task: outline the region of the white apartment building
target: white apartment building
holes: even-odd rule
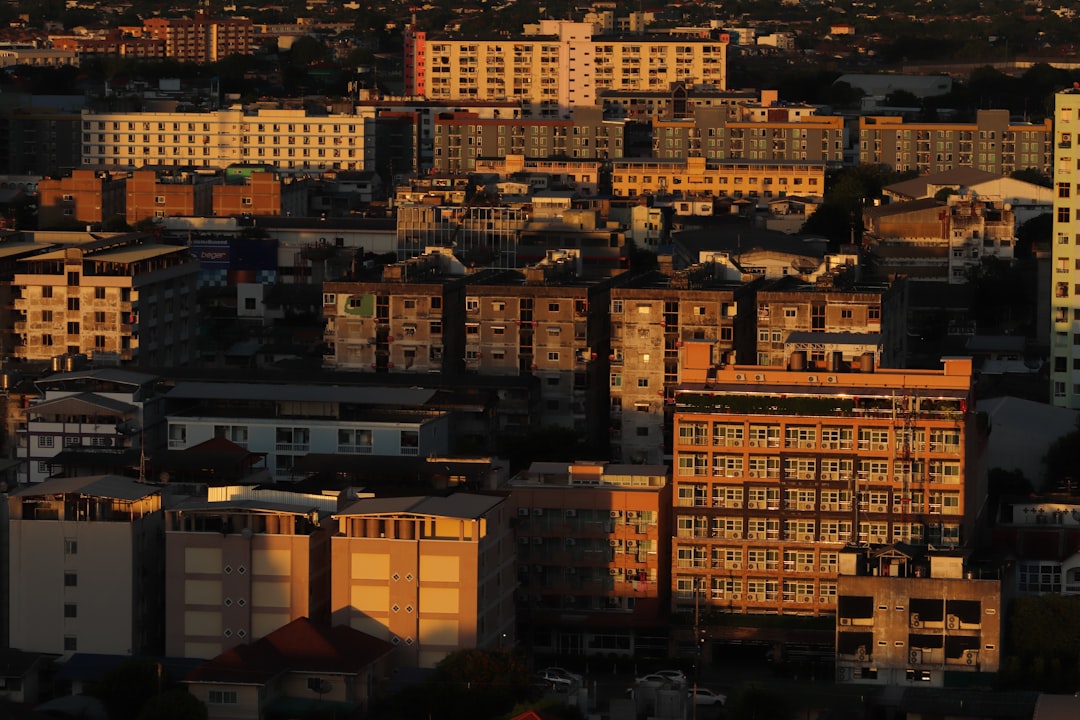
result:
[[[705,84],[720,89],[726,88],[727,38],[650,35],[606,36],[597,34],[595,24],[556,20],[544,20],[526,27],[523,35],[514,38],[482,39],[443,38],[410,29],[406,37],[406,85],[410,93],[434,99],[520,100],[524,113],[559,117],[579,105],[595,105],[598,90],[634,91],[667,90],[677,81],[689,86]]]
[[[427,389],[198,382],[181,382],[166,395],[168,448],[175,451],[189,448],[216,437],[223,437],[253,452],[266,454],[268,470],[279,480],[301,479],[292,475],[296,460],[310,454],[382,456],[416,456],[445,455],[449,452],[450,414],[428,405],[436,391]]]
[[[1076,340],[1080,325],[1080,193],[1080,89],[1075,87],[1055,95],[1055,142],[1054,181],[1056,190],[1052,253],[1053,275],[1051,285],[1051,404],[1062,407],[1080,409],[1080,345]]]
[[[375,107],[355,106],[348,112],[313,114],[303,109],[234,107],[202,112],[102,112],[89,109],[82,111],[82,164],[135,167],[160,165],[223,168],[236,163],[263,163],[275,165],[280,171],[365,170],[374,168],[375,144]]]

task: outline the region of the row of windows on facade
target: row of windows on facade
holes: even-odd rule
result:
[[[299,126],[300,132],[307,133],[314,131],[322,138],[328,133],[338,134],[346,133],[345,137],[351,141],[358,130],[355,124],[342,125],[338,124],[329,125],[289,124],[260,124],[254,126],[258,133],[272,132],[296,133]],[[188,123],[182,128],[181,123],[173,122],[170,129],[175,132],[210,132],[213,125],[215,135],[226,133],[248,133],[251,127],[247,124],[239,126],[233,125],[221,126],[216,123]],[[113,132],[122,130],[135,131],[139,123],[130,121],[129,122],[83,121],[83,130],[87,132],[95,130],[100,131],[112,130]],[[148,131],[152,130],[150,122],[141,122],[141,130]],[[156,131],[166,131],[167,123],[157,122]],[[119,135],[113,135],[114,141],[118,141]],[[129,134],[129,139],[133,141],[135,136]],[[175,135],[172,141],[179,142]],[[159,142],[164,139],[159,135]],[[103,137],[99,134],[99,139]]]
[[[747,429],[742,423],[691,421],[683,421],[679,424],[678,437],[682,444],[700,445],[711,444],[740,446],[745,436],[754,442],[750,446],[767,447],[780,447],[780,438],[784,438],[786,447],[816,447],[819,432],[816,425],[799,425],[796,421],[785,424],[750,424]],[[820,431],[822,447],[826,449],[851,449],[856,438],[860,450],[884,450],[894,438],[898,446],[908,444],[923,450],[926,438],[926,429],[896,429],[881,427],[823,426]],[[931,428],[929,432],[930,448],[937,451],[959,451],[961,436],[960,430],[947,428]]]
[[[275,445],[278,450],[289,451],[306,451],[311,442],[311,429],[304,427],[276,427],[275,432]],[[340,448],[371,448],[373,441],[373,431],[369,429],[339,429],[337,431],[337,442]],[[218,425],[213,427],[214,437],[227,439],[238,444],[247,444],[249,436],[250,427],[239,425]],[[187,444],[187,424],[170,424],[168,433],[170,447],[183,449]],[[400,430],[399,441],[402,447],[414,448],[419,446],[419,432],[414,430]]]
[[[352,149],[347,150],[319,148],[314,151],[304,148],[298,154],[295,148],[271,148],[269,151],[261,147],[251,148],[245,146],[239,149],[239,156],[272,157],[339,157],[356,158],[359,151]],[[148,156],[162,155],[165,149],[169,155],[179,155],[184,154],[184,148],[170,145],[163,147],[144,147],[140,148],[115,146],[83,146],[83,155],[90,156],[94,155],[103,156],[109,154],[118,156],[122,155],[133,156],[140,154]],[[185,155],[196,156],[196,147],[187,147]],[[201,155],[206,156],[211,156],[211,147],[203,147]]]

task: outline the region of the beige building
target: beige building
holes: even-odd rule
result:
[[[158,488],[129,478],[109,475],[55,479],[13,492],[7,499],[9,516],[8,536],[10,607],[10,646],[25,651],[59,654],[77,652],[122,655],[161,653],[164,599],[161,592],[164,569],[161,500]]]
[[[175,366],[192,361],[195,351],[195,285],[199,266],[185,247],[147,242],[139,233],[116,235],[79,234],[57,238],[66,242],[53,251],[20,260],[12,285],[15,296],[14,357],[23,360],[48,360],[62,354],[85,354],[103,362],[140,365]]]
[[[330,523],[323,521],[336,509],[337,497],[244,486],[210,487],[207,499],[189,499],[165,510],[166,599],[165,604],[165,653],[172,657],[212,658],[233,647],[267,635],[302,616],[325,623],[329,619],[330,559]]]
[[[269,164],[286,173],[327,170],[370,170],[375,168],[375,108],[371,106],[332,107],[320,115],[300,109],[260,107],[245,108],[236,105],[223,109],[199,112],[113,112],[88,109],[82,112],[82,163],[89,165],[135,167],[164,165],[190,167],[223,168],[240,163]]]
[[[956,553],[923,551],[900,543],[873,550],[861,549],[841,552],[837,592],[836,660],[837,682],[915,687],[969,687],[976,683],[990,686],[1000,666],[1003,613],[999,580],[974,579],[964,569],[964,558]]]
[[[432,668],[450,652],[465,648],[509,649],[515,646],[514,625],[515,549],[510,528],[511,507],[503,498],[459,493],[446,497],[364,498],[337,513],[338,532],[332,539],[332,620],[336,624],[346,625],[397,645],[402,666]]]
[[[670,193],[765,200],[790,194],[817,197],[824,194],[825,163],[712,160],[702,157],[688,157],[684,159],[669,160],[632,158],[612,161],[612,191],[614,195],[622,197]]]
[[[520,99],[524,113],[560,117],[574,107],[596,105],[598,93],[607,90],[665,90],[678,81],[690,85],[709,85],[723,90],[727,81],[727,37],[692,36],[651,35],[599,36],[593,24],[559,20],[543,20],[526,28],[523,36],[489,39],[435,36],[411,27],[406,31],[406,93],[436,99]]]
[[[1054,271],[1049,300],[1052,315],[1050,331],[1052,367],[1050,403],[1060,407],[1080,408],[1080,345],[1076,345],[1076,335],[1080,327],[1080,240],[1080,204],[1077,200],[1080,195],[1080,171],[1076,164],[1076,150],[1080,145],[1080,89],[1075,88],[1056,94],[1055,119],[1057,136],[1053,177],[1056,190],[1054,218],[1052,256]]]

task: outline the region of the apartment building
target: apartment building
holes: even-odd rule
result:
[[[397,645],[401,666],[431,668],[450,653],[463,648],[508,649],[515,647],[515,548],[510,528],[511,504],[501,497],[457,493],[444,497],[363,498],[335,514],[339,528],[331,539],[332,569],[331,611],[333,624],[346,625]]]
[[[227,216],[282,215],[283,196],[282,178],[269,166],[239,166],[226,169],[223,184],[211,186],[212,216]]]
[[[713,87],[676,82],[669,88],[650,90],[602,90],[598,92],[597,104],[603,108],[605,116],[641,122],[662,118],[675,119],[692,117],[697,108],[726,108],[730,111],[740,104],[752,101],[773,91],[762,91],[760,97],[756,90],[724,90]]]
[[[159,488],[129,478],[116,476],[59,478],[13,491],[7,497],[11,648],[57,655],[75,652],[121,655],[154,654],[162,651],[164,557],[161,552],[164,537]]]
[[[542,20],[536,25],[527,26],[522,36],[489,39],[441,36],[409,28],[405,37],[406,93],[437,99],[511,99],[521,101],[523,113],[559,118],[575,107],[597,105],[598,93],[608,90],[667,90],[672,84],[707,85],[724,90],[727,80],[727,37],[697,37],[659,35],[599,36],[592,24],[560,20]]]
[[[1002,593],[1007,597],[1028,594],[1047,594],[1080,595],[1080,505],[1073,496],[1061,494],[1035,497],[1019,497],[1003,499],[991,530],[990,544],[994,550],[1004,553],[1015,559],[1003,573]]]
[[[145,167],[132,171],[126,183],[126,219],[128,224],[133,226],[145,220],[160,220],[166,217],[206,217],[212,215],[213,201],[213,187],[222,183],[224,179],[216,172],[195,171],[190,169],[150,168]]]
[[[555,157],[588,160],[603,160],[624,157],[625,120],[605,120],[601,107],[588,107],[575,107],[563,118],[499,118],[483,119],[472,113],[457,112],[440,114],[434,122],[434,169],[438,172],[474,171],[480,158],[503,158],[509,155],[519,155],[530,160]]]
[[[180,62],[205,63],[216,62],[231,55],[250,55],[255,49],[254,25],[249,18],[211,18],[203,12],[196,12],[192,18],[173,18],[151,17],[143,21],[143,33],[151,39],[164,41],[165,56]]]
[[[974,579],[964,569],[964,557],[957,553],[924,550],[899,543],[885,547],[842,551],[837,595],[836,656],[837,682],[908,687],[970,687],[976,683],[991,685],[1000,666],[1003,607],[999,580]]]
[[[395,215],[397,257],[401,261],[415,260],[414,264],[428,262],[453,263],[454,259],[433,257],[433,253],[452,251],[467,264],[473,266],[513,269],[520,264],[517,255],[520,234],[532,214],[523,203],[505,204],[494,200],[485,192],[483,199],[474,195],[466,200],[463,189],[461,204],[433,204],[434,197],[421,198],[416,202],[398,204]]]
[[[653,157],[662,160],[682,160],[689,157],[702,157],[712,160],[764,161],[779,163],[802,161],[837,167],[843,164],[847,133],[842,116],[818,116],[810,106],[777,104],[770,106],[748,104],[729,107],[695,107],[689,117],[653,120]]]
[[[292,108],[235,105],[228,108],[207,111],[127,112],[85,109],[82,116],[82,164],[128,167],[167,166],[222,168],[239,163],[271,164],[281,172],[298,173],[333,169],[346,170],[375,169],[375,108],[368,106],[333,107],[322,113]]]
[[[767,199],[789,195],[820,197],[824,194],[825,164],[812,162],[782,162],[719,160],[709,160],[704,157],[686,157],[685,159],[663,160],[652,158],[628,158],[612,161],[612,193],[620,198],[654,194],[677,193],[684,195],[693,195],[755,199]]]
[[[16,318],[13,339],[14,357],[23,360],[48,360],[62,354],[83,354],[105,361],[136,365],[175,366],[191,362],[195,353],[195,285],[199,267],[184,247],[151,243],[139,233],[71,236],[67,240],[76,240],[54,250],[21,259],[12,282]]]
[[[80,114],[84,100],[81,96],[51,95],[11,92],[0,97],[0,175],[30,175],[38,177],[57,174],[80,164]]]
[[[826,276],[811,284],[794,277],[781,278],[766,285],[757,291],[756,364],[762,366],[785,367],[795,352],[808,370],[825,370],[839,362],[856,362],[868,352],[873,352],[876,365],[884,367],[903,367],[906,354],[907,281],[902,277],[890,283],[861,283],[845,276],[855,274],[855,268],[836,275]]]
[[[693,344],[683,348],[682,384],[675,394],[674,470],[675,520],[674,557],[686,565],[673,571],[674,606],[685,611],[697,600],[707,608],[739,613],[830,614],[836,610],[838,564],[843,547],[855,543],[875,547],[896,542],[954,548],[968,542],[984,487],[983,432],[975,423],[971,358],[944,358],[942,370],[873,369],[871,361],[847,371],[794,370],[748,366],[717,367]]]
[[[611,331],[608,378],[611,420],[610,433],[612,457],[623,462],[659,464],[670,454],[669,443],[675,389],[683,381],[680,359],[684,345],[692,343],[702,348],[716,364],[734,362],[738,340],[749,332],[749,290],[737,273],[719,263],[707,262],[670,275],[655,272],[616,284],[611,291],[610,313]]]
[[[266,636],[300,617],[328,624],[330,607],[330,516],[337,508],[337,497],[249,486],[210,487],[206,498],[188,498],[165,509],[165,653],[171,657],[212,658],[232,647]]]
[[[155,391],[158,376],[116,368],[79,369],[73,365],[70,369],[41,378],[34,383],[41,396],[28,401],[15,428],[18,458],[24,461],[21,482],[35,484],[43,481],[52,475],[57,456],[66,451],[93,450],[142,450],[156,445],[162,420],[160,403]],[[81,359],[68,357],[74,363]]]
[[[411,456],[446,455],[450,449],[451,414],[429,404],[436,392],[417,388],[338,387],[297,384],[276,384],[180,382],[166,396],[168,449],[182,450],[220,436],[247,449],[267,456],[267,468],[280,481],[301,479],[292,470],[298,459],[309,454],[361,456]]]
[[[99,224],[112,218],[125,217],[126,211],[127,173],[105,170],[73,169],[70,174],[59,178],[43,178],[38,184],[39,198],[39,228],[51,228],[75,223]]]
[[[962,167],[970,167],[1005,176],[1015,171],[1032,168],[1050,176],[1053,166],[1053,122],[1048,118],[1041,124],[1011,122],[1008,110],[979,110],[974,123],[908,122],[898,117],[860,117],[859,122],[859,162],[863,164],[884,165],[896,171],[916,171],[922,174],[941,172]]]
[[[577,191],[584,195],[596,195],[600,189],[600,179],[603,163],[599,160],[573,160],[557,158],[531,158],[518,154],[508,154],[502,157],[481,157],[476,160],[475,171],[479,174],[493,174],[501,180],[518,179],[527,180],[531,188],[539,184],[542,189],[560,186]]]
[[[1080,409],[1080,347],[1077,343],[1077,332],[1080,327],[1080,220],[1080,207],[1076,199],[1080,194],[1080,170],[1075,169],[1075,148],[1080,146],[1080,89],[1073,88],[1055,95],[1054,183],[1056,190],[1053,233],[1052,259],[1054,270],[1050,302],[1053,325],[1050,329],[1051,347],[1051,404],[1062,407]]]
[[[516,514],[514,529],[517,545],[517,613],[520,641],[533,652],[593,656],[667,656],[667,611],[669,596],[671,491],[667,465],[634,465],[581,461],[572,463],[536,462],[509,482],[510,502]]]
[[[88,35],[49,35],[49,42],[54,49],[74,53],[79,58],[114,56],[160,61],[166,58],[166,44],[164,39],[133,36],[117,28]]]

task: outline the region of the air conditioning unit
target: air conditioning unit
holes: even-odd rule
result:
[[[798,478],[804,480],[814,480],[814,472],[798,472]]]
[[[884,451],[888,449],[888,443],[872,443],[872,450],[879,451]]]
[[[539,508],[534,508],[531,513],[535,516],[543,516],[544,512],[543,509]]]
[[[749,470],[748,475],[751,478],[758,478],[759,476],[759,471],[755,470]]]
[[[614,510],[609,512],[609,517],[612,518],[620,518],[622,517],[622,513],[620,511]]]
[[[805,534],[800,536],[800,540],[804,542],[813,542],[814,538],[814,534]]]
[[[798,442],[798,448],[813,448],[815,444],[814,441],[807,440],[803,440]]]
[[[749,447],[758,447],[759,445],[759,441],[755,439],[751,439],[750,441],[749,439]]]
[[[750,509],[756,509],[760,506],[759,505],[757,501],[756,501],[751,500],[747,501],[747,508]]]
[[[754,381],[757,382],[764,382],[766,377],[762,374],[755,374],[754,377]]]
[[[614,539],[609,539],[609,546],[615,548],[615,547],[619,547],[619,542],[618,540],[613,538]]]
[[[837,381],[837,377],[834,375],[829,375],[831,376],[826,376],[826,382],[831,384],[835,384]]]
[[[964,652],[964,661],[966,665],[972,666],[978,663],[978,651],[972,650],[968,650]]]
[[[638,519],[639,513],[636,511],[627,511],[626,514],[627,519],[633,520],[634,519]]]
[[[743,373],[736,373],[735,376],[736,381],[745,381],[747,376]]]
[[[609,568],[609,576],[620,576],[624,573],[621,568],[611,567],[613,568]]]
[[[885,513],[889,510],[886,505],[872,505],[870,509],[871,511],[877,513]]]
[[[747,569],[750,570],[758,570],[759,568],[759,564],[757,563],[748,563],[747,565]]]
[[[527,545],[531,542],[529,537],[519,537],[518,540],[519,544],[523,545]]]
[[[822,449],[838,449],[838,443],[834,441],[822,441]]]
[[[886,473],[875,473],[870,475],[870,482],[888,482],[888,477]]]
[[[813,502],[803,502],[798,504],[798,510],[814,510],[815,506]]]
[[[726,564],[729,569],[737,569],[735,570],[741,569],[742,563],[738,561],[734,561]]]
[[[909,664],[913,665],[917,665],[922,664],[923,660],[923,651],[920,649],[911,649],[909,652]]]
[[[811,375],[807,376],[807,382],[812,383],[817,383],[818,381],[818,377],[814,375]]]
[[[803,603],[811,603],[813,599],[812,596],[799,596],[796,598],[796,602]]]
[[[813,566],[811,565],[804,565],[799,569],[803,572],[812,572],[813,570]]]
[[[625,544],[628,549],[631,548],[636,548],[637,546],[637,541],[635,540],[629,539],[625,541]]]
[[[566,509],[565,512],[565,516],[569,518],[573,518],[577,516],[577,512],[576,509]]]
[[[761,593],[747,593],[747,601],[762,601],[764,598]]]
[[[517,510],[518,516],[525,517],[529,516],[530,512],[529,508],[522,507]]]
[[[960,625],[960,621],[957,615],[948,615],[946,619],[946,627],[951,630],[959,629]]]
[[[737,509],[742,507],[742,500],[727,500],[727,507],[731,508],[735,508]]]
[[[748,540],[757,540],[759,536],[758,533],[754,532],[748,532],[746,536]]]
[[[829,571],[829,566],[827,565],[821,565],[819,568],[819,572],[824,573],[830,572]]]

